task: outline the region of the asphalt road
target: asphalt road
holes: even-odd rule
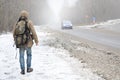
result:
[[[102,44],[106,45],[111,47],[120,49],[120,34],[119,36],[113,35],[115,36],[111,35],[111,36],[104,33],[96,32],[92,30],[87,30],[89,29],[85,30],[87,29],[81,29],[77,30],[79,29],[73,29],[75,30],[71,30],[63,31],[63,32],[71,34],[76,36],[82,38],[92,41]]]
[[[63,30],[59,28],[61,27],[57,28],[59,27],[52,27],[52,29],[58,30],[62,32],[76,36],[80,38],[86,39],[100,44],[105,45],[112,48],[119,49],[120,49],[120,34],[118,33],[114,33],[110,32],[112,33],[105,31],[101,31],[103,32],[99,31],[98,32],[99,28],[98,30],[92,29],[88,29],[78,28],[74,28],[70,30]]]

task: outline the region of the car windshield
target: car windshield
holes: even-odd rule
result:
[[[69,21],[63,21],[63,24],[71,24],[71,22]]]

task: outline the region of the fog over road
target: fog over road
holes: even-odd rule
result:
[[[101,31],[98,29],[96,29],[92,28],[94,29],[90,28],[90,29],[85,28],[81,28],[75,27],[71,30],[61,30],[59,26],[59,28],[55,27],[57,28],[53,27],[55,28],[52,27],[52,29],[58,30],[65,33],[76,36],[80,38],[82,38],[96,43],[109,47],[116,49],[120,49],[120,37],[119,33],[106,30]]]
[[[118,48],[119,50],[120,46],[120,35],[116,36],[117,35],[110,35],[103,33],[98,32],[91,30],[86,29],[88,30],[85,29],[81,29],[77,30],[79,29],[73,29],[75,30],[63,31],[64,32],[80,37],[81,38],[82,38],[96,42],[102,44],[115,48]]]

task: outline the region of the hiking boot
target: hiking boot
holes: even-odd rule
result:
[[[27,72],[29,73],[33,71],[33,68],[27,68]]]
[[[21,72],[20,73],[24,75],[25,74],[25,70],[21,70]]]

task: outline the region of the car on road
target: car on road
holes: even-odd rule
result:
[[[62,23],[62,29],[72,29],[73,27],[73,26],[72,22],[68,20],[64,20]]]

